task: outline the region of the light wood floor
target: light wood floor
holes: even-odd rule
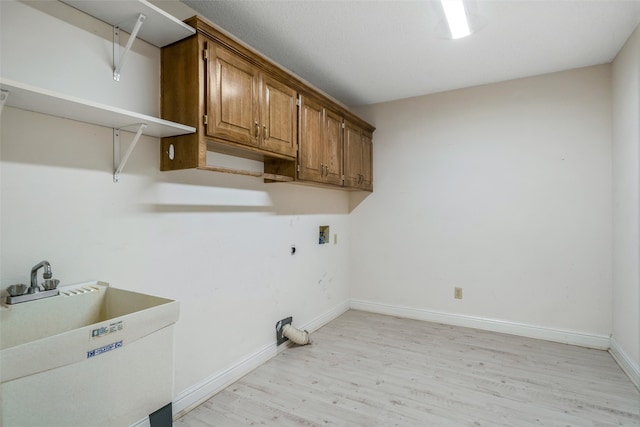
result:
[[[289,348],[175,422],[174,426],[185,427],[258,425],[277,426],[572,426],[640,426],[640,394],[607,352],[478,330],[404,319],[351,310],[311,335],[313,345]]]

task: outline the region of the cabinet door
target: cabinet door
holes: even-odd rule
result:
[[[211,137],[218,138],[247,145],[257,146],[259,142],[259,91],[259,70],[249,63],[225,49],[211,43],[209,50],[210,57],[208,71],[209,75],[207,93],[208,91],[206,135]]]
[[[323,142],[323,116],[324,109],[320,104],[301,96],[299,138],[298,161],[299,170],[298,175],[298,179],[319,182],[323,182],[324,170],[324,164],[323,159],[324,155]]]
[[[345,140],[344,147],[345,187],[359,187],[362,179],[362,160],[363,154],[362,152],[363,148],[361,138],[361,132],[359,128],[346,121],[344,135]]]
[[[343,117],[329,110],[325,109],[324,122],[324,135],[323,140],[324,152],[323,159],[324,167],[323,182],[339,185],[342,185],[342,168],[343,138]]]
[[[264,149],[274,152],[294,157],[296,152],[297,124],[297,92],[293,89],[263,73],[262,77],[261,106],[261,127],[262,145]]]
[[[373,191],[373,158],[372,135],[367,132],[363,132],[361,137],[362,145],[362,169],[361,167],[363,178],[361,183],[362,189]]]
[[[372,134],[351,123],[347,122],[345,124],[344,164],[345,172],[345,181],[344,185],[347,187],[369,190],[373,190],[372,173]]]

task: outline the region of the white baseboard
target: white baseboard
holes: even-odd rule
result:
[[[149,418],[148,416],[131,425],[130,427],[151,427]]]
[[[305,324],[298,328],[312,332],[313,332],[319,329],[326,324],[340,316],[350,309],[350,307],[348,299],[330,310],[313,319]]]
[[[173,408],[174,419],[180,416],[204,402],[212,396],[265,362],[277,354],[277,347],[275,341],[257,350],[230,367],[214,374],[208,377],[178,394],[175,398]]]
[[[612,337],[609,352],[632,382],[635,386],[637,388],[640,390],[640,366],[627,355],[615,339],[615,337]]]
[[[589,334],[580,332],[565,330],[559,330],[543,327],[500,320],[470,316],[454,314],[423,309],[392,305],[356,299],[351,299],[350,308],[358,310],[439,323],[491,331],[563,343],[592,348],[606,350],[610,348],[610,337],[606,335]]]
[[[178,394],[174,399],[173,406],[174,420],[207,400],[211,397],[273,357],[288,346],[286,345],[277,347],[275,340],[274,341],[258,349],[233,365],[208,377]],[[338,317],[349,309],[349,302],[345,301],[303,325],[297,325],[298,328],[313,332],[332,320]]]

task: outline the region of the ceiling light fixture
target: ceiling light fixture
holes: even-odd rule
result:
[[[452,39],[459,39],[470,35],[471,33],[463,0],[441,0],[441,1],[447,20]]]

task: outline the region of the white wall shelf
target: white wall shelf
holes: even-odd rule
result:
[[[109,1],[101,0],[61,0],[69,5],[111,25],[119,28],[131,34],[137,22],[139,15],[143,14],[146,18],[138,33],[138,37],[158,47],[162,47],[195,34],[195,30],[156,6],[144,0]]]
[[[114,128],[114,182],[118,182],[121,173],[130,155],[142,134],[160,138],[181,135],[195,132],[195,128],[166,120],[78,98],[6,79],[0,78],[0,114],[2,106],[7,106],[54,116],[107,127]],[[124,157],[120,160],[120,129],[136,133]]]
[[[117,129],[136,131],[133,127],[137,127],[141,124],[148,125],[142,134],[160,138],[165,137],[181,135],[195,132],[195,128],[166,120],[78,98],[6,79],[0,78],[0,89],[5,92],[6,97],[5,106],[17,108],[102,126]]]
[[[158,47],[162,47],[195,34],[195,29],[189,26],[145,0],[124,0],[116,1],[94,0],[61,0],[69,5],[113,26],[113,77],[115,81],[120,81],[120,76],[124,61],[133,44],[134,40],[138,37]],[[120,53],[120,30],[128,31],[131,35],[122,53]]]

